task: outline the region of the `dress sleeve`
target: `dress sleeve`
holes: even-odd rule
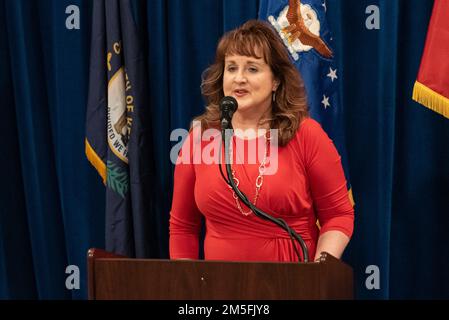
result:
[[[198,259],[199,251],[199,236],[201,228],[201,214],[196,205],[194,196],[195,178],[195,171],[194,169],[191,143],[193,143],[191,133],[185,141],[179,154],[174,173],[174,185],[172,205],[170,215],[169,227],[170,231],[169,247],[170,253],[170,258],[175,259],[183,258],[194,259]]]
[[[327,135],[318,122],[311,119],[307,119],[301,124],[300,131],[300,142],[304,151],[304,160],[307,170],[315,210],[321,227],[320,234],[324,233],[331,230],[338,230],[350,237],[352,236],[354,221],[354,210],[349,198],[346,181],[341,162],[341,158],[336,149],[332,141]]]

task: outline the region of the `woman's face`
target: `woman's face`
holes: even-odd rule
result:
[[[264,59],[246,56],[236,55],[226,55],[225,62],[223,80],[223,90],[225,96],[232,96],[237,99],[239,111],[258,111],[262,113],[266,111],[271,105],[272,97],[272,93],[277,87],[277,83],[269,65],[265,63]]]

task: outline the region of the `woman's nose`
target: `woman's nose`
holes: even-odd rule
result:
[[[245,75],[243,71],[241,70],[240,70],[236,73],[235,80],[238,83],[246,82],[246,80],[247,80]]]

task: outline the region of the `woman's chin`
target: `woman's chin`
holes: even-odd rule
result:
[[[238,107],[237,111],[244,112],[245,112],[251,109],[251,106],[244,103],[240,103],[237,99],[238,103]]]
[[[252,103],[243,97],[236,97],[236,99],[238,103],[238,109],[248,109],[252,107],[253,107]]]

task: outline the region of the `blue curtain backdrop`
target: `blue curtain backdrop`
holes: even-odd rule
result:
[[[411,101],[412,88],[418,69],[433,2],[418,0],[327,0],[327,13],[336,46],[342,104],[344,111],[349,168],[356,206],[356,222],[354,236],[343,258],[354,267],[357,297],[362,299],[415,298],[449,298],[449,232],[449,204],[446,199],[449,188],[449,120]],[[0,92],[3,123],[0,127],[4,156],[0,158],[0,166],[3,177],[0,189],[0,299],[81,299],[86,297],[86,252],[88,247],[104,247],[104,188],[101,179],[87,161],[84,152],[85,117],[88,83],[92,0],[0,0]],[[187,128],[192,117],[202,112],[203,106],[200,90],[201,73],[213,60],[216,43],[222,33],[258,15],[258,1],[166,0],[135,0],[133,7],[145,52],[150,80],[148,87],[152,117],[157,210],[152,213],[153,229],[152,258],[168,258],[168,219],[171,197],[173,167],[169,158],[171,143],[169,138],[172,128]],[[380,290],[369,290],[365,287],[366,267],[374,264],[380,269]],[[80,290],[66,290],[67,265],[78,265],[81,277]],[[368,5],[377,5],[380,10],[380,30],[368,30],[365,26]],[[80,29],[66,29],[66,7],[76,4],[80,13]]]
[[[350,173],[356,204],[356,219],[354,236],[348,248],[346,257],[354,268],[356,288],[359,298],[449,298],[449,274],[444,270],[449,270],[449,232],[449,204],[445,199],[449,190],[449,120],[412,101],[411,95],[422,53],[433,1],[406,0],[362,1],[328,1],[328,16],[334,29],[343,81],[342,96],[346,125],[347,150],[349,154]],[[366,290],[365,285],[365,270],[367,265],[378,265],[381,273],[380,290]],[[377,5],[380,9],[380,30],[365,29],[365,8],[370,5]]]

